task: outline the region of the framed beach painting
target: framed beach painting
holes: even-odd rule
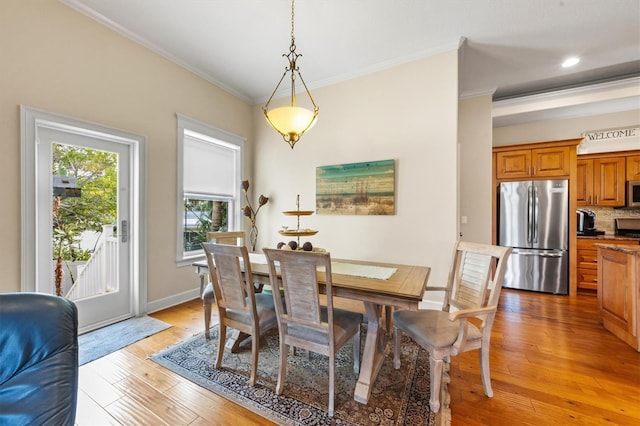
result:
[[[350,215],[395,215],[395,160],[374,161],[316,167],[316,213],[321,214]]]

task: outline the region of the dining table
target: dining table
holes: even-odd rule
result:
[[[385,358],[389,351],[391,336],[390,309],[395,308],[417,310],[423,296],[430,273],[430,267],[422,266],[332,258],[332,285],[334,297],[363,301],[367,324],[367,328],[359,375],[354,392],[354,401],[367,404],[374,383]],[[250,253],[251,270],[254,284],[270,286],[268,265],[265,256],[260,253]],[[208,266],[206,261],[195,261],[193,265],[200,277],[202,290],[208,277]],[[318,283],[322,286],[325,282],[324,272],[318,271]]]

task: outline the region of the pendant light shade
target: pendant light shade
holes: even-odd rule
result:
[[[296,62],[301,55],[295,52],[294,23],[294,0],[291,0],[291,43],[288,54],[283,54],[287,59],[289,64],[267,102],[263,107],[263,111],[266,118],[269,123],[276,131],[282,135],[284,140],[289,144],[292,149],[301,136],[315,124],[318,114],[318,109],[303,79]],[[288,74],[290,75],[291,88],[289,105],[275,108],[269,110],[269,104],[283,81]],[[314,109],[312,110],[298,106],[296,103],[296,94],[295,90],[296,78],[299,78]]]
[[[298,141],[301,135],[315,124],[317,117],[317,109],[314,111],[304,108],[296,106],[282,106],[284,107],[275,108],[265,113],[265,114],[270,125],[284,137],[285,141],[290,142],[291,148]]]

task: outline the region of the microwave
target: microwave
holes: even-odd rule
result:
[[[627,207],[640,207],[640,179],[635,181],[628,181],[627,186]]]

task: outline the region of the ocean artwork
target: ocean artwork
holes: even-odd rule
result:
[[[390,160],[375,161],[316,167],[316,213],[321,214],[352,215],[395,215],[395,160]]]

